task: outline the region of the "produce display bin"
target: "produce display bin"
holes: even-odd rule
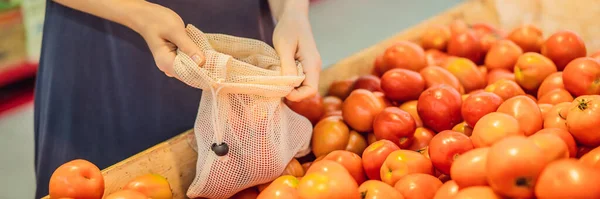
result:
[[[586,24],[593,24],[593,19],[600,19],[600,11],[598,6],[588,6],[594,4],[593,0],[582,0],[576,5],[567,1],[512,0],[511,0],[470,0],[462,3],[409,29],[405,30],[390,38],[378,43],[336,63],[321,72],[319,91],[323,96],[332,82],[371,72],[375,58],[396,41],[401,40],[418,41],[419,37],[428,26],[439,24],[448,24],[457,19],[462,19],[468,23],[485,22],[506,30],[513,28],[523,23],[529,23],[536,24],[546,33],[555,31],[559,29],[568,29],[579,33],[586,43],[588,53],[600,50],[600,40],[594,40],[593,36],[600,35],[600,27]],[[137,176],[149,173],[159,174],[167,178],[173,190],[174,198],[186,198],[186,192],[193,179],[195,174],[197,155],[190,145],[187,136],[193,136],[193,130],[190,130],[103,170],[105,181],[105,196],[118,190],[128,182]]]

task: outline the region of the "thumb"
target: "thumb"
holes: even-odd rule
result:
[[[194,62],[199,66],[200,66],[204,65],[205,59],[204,53],[201,50],[186,33],[184,29],[183,31],[178,31],[169,38],[168,39],[174,44],[183,52],[190,57],[191,57]]]

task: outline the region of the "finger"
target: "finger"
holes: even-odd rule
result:
[[[194,62],[200,66],[204,65],[205,59],[204,53],[201,50],[186,33],[185,29],[181,29],[181,31],[176,31],[169,35],[168,38],[171,42],[175,44],[180,50],[191,58]]]
[[[174,50],[176,48],[173,44],[158,37],[153,38],[146,38],[149,48],[154,58],[156,64],[158,68],[168,76],[173,77],[175,73],[173,69],[173,64],[176,54]]]
[[[286,98],[291,101],[300,101],[307,98],[313,97],[318,91],[319,78],[321,66],[321,62],[317,55],[317,58],[313,58],[312,60],[307,60],[302,62],[305,69],[305,79],[302,84],[302,86],[291,91]]]
[[[275,40],[274,43],[274,47],[281,60],[281,71],[282,75],[287,76],[293,76],[298,75],[297,72],[297,67],[295,59],[295,55],[297,48],[297,43],[291,43],[285,40]]]

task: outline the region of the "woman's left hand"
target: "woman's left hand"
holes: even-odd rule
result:
[[[308,17],[308,1],[289,1],[283,7],[273,34],[273,42],[275,49],[280,57],[282,66],[282,71],[283,75],[297,75],[296,59],[302,64],[305,75],[305,79],[301,86],[293,90],[286,98],[291,101],[299,101],[309,97],[313,97],[318,91],[319,76],[322,63],[321,58],[315,43]]]

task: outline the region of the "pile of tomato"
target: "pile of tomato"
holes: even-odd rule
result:
[[[298,102],[285,101],[290,108],[309,119],[314,125],[311,156],[292,160],[281,177],[270,183],[245,190],[233,198],[277,198],[348,199],[389,198],[403,199],[486,198],[568,198],[587,199],[600,198],[600,116],[600,52],[588,55],[585,44],[577,33],[565,29],[545,36],[536,25],[523,25],[507,33],[486,23],[469,24],[459,20],[447,25],[430,27],[422,34],[419,42],[397,41],[375,59],[372,73],[334,82],[325,97],[318,96]]]

